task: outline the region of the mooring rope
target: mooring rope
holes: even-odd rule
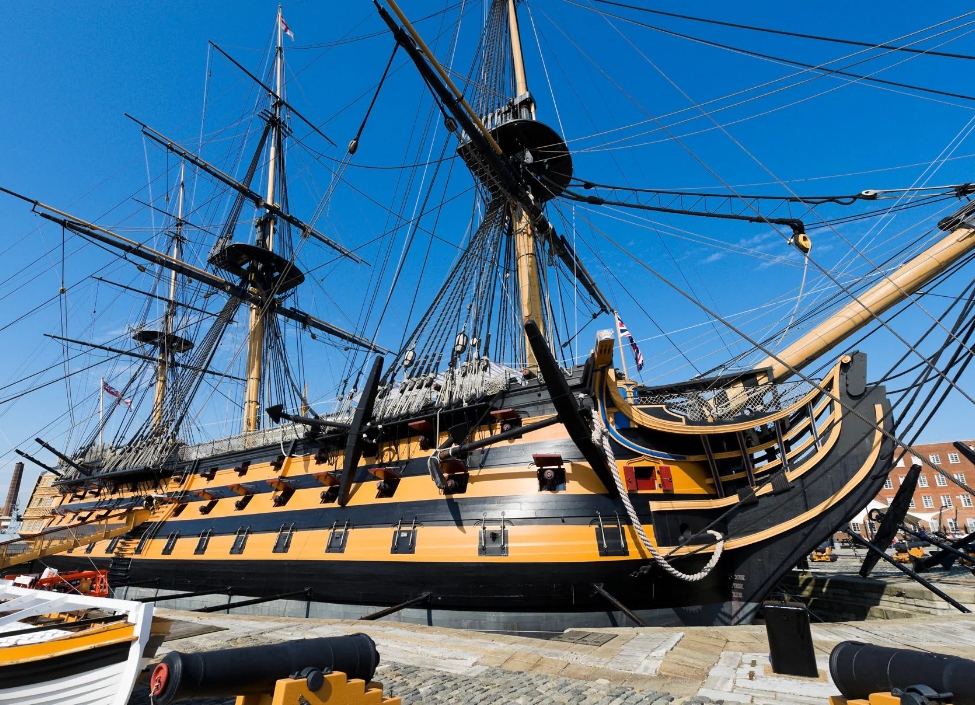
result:
[[[609,433],[602,420],[601,416],[598,412],[593,414],[594,420],[593,441],[601,447],[607,459],[619,495],[622,500],[633,527],[643,544],[655,561],[659,565],[669,574],[676,578],[689,582],[699,581],[709,575],[718,562],[723,552],[724,537],[719,532],[712,530],[706,531],[715,538],[716,544],[714,554],[707,564],[698,572],[694,574],[686,574],[673,567],[657,550],[646,534],[629,497],[615,461],[615,455],[611,446]]]

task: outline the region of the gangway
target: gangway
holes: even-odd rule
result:
[[[75,548],[123,535],[150,518],[152,510],[143,508],[133,508],[92,521],[80,522],[59,527],[55,527],[27,536],[0,542],[0,570],[48,556],[65,552]]]

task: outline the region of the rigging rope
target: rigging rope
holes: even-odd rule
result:
[[[778,35],[856,46],[866,47],[872,49],[883,49],[951,58],[970,60],[975,60],[975,56],[962,54],[932,51],[886,44],[879,44],[821,36],[735,23],[663,11],[610,0],[594,0],[595,2],[658,15],[678,18],[698,22]]]

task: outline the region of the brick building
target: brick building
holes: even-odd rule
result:
[[[941,530],[950,536],[958,537],[975,532],[975,498],[934,470],[928,465],[922,463],[922,469],[909,511],[911,516],[921,520],[921,526],[927,531]],[[970,486],[975,483],[975,466],[958,451],[951,442],[915,445],[915,450],[931,463]],[[853,530],[870,539],[875,528],[867,518],[867,512],[874,507],[885,508],[893,498],[911,465],[917,461],[908,453],[893,468],[883,488],[877,496],[852,523]],[[968,446],[975,449],[975,441],[961,441]]]

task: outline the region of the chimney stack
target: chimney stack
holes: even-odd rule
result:
[[[24,465],[22,462],[17,462],[14,466],[13,474],[7,497],[0,518],[0,531],[6,531],[12,521],[20,489]]]

